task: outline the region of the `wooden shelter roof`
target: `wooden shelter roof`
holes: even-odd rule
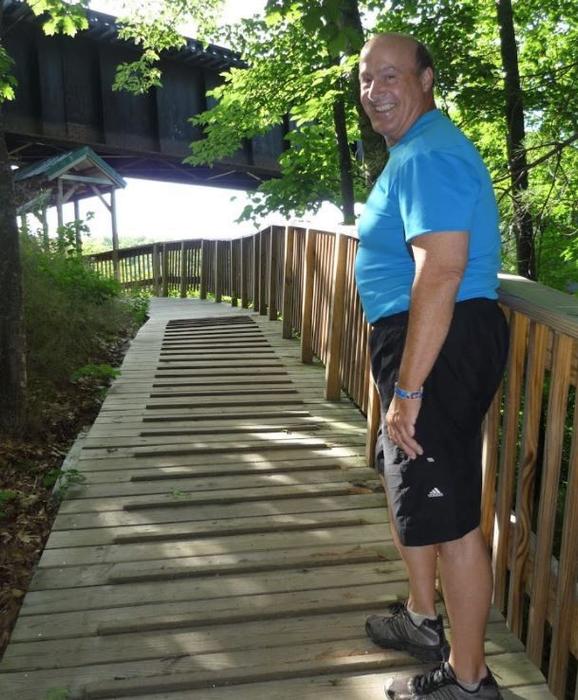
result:
[[[109,165],[88,146],[85,146],[14,171],[14,179],[17,185],[18,213],[23,214],[39,208],[57,204],[59,181],[64,181],[69,190],[66,200],[72,201],[94,196],[120,188],[126,187],[125,179]]]

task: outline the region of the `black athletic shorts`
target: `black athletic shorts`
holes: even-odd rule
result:
[[[395,522],[401,542],[407,546],[421,546],[459,539],[479,525],[482,475],[481,462],[482,450],[481,425],[502,377],[508,350],[508,329],[506,320],[496,301],[479,298],[456,303],[448,335],[431,372],[424,384],[424,394],[416,425],[416,439],[425,452],[413,460],[389,440],[383,424],[378,437],[376,461],[377,469],[385,478],[391,515]],[[370,347],[372,374],[380,395],[383,418],[393,397],[394,384],[397,380],[407,329],[408,312],[404,312],[377,320],[370,335]]]

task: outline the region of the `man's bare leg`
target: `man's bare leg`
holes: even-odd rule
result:
[[[439,545],[440,572],[442,579],[444,599],[451,627],[451,652],[449,661],[458,679],[466,683],[476,683],[487,674],[484,652],[484,638],[491,600],[493,585],[491,564],[486,544],[480,529],[477,528],[460,539]]]
[[[437,554],[437,545],[433,545],[418,547],[407,547],[401,544],[395,523],[391,515],[392,511],[389,502],[388,492],[384,479],[380,477],[386,496],[390,518],[390,528],[393,541],[400,554],[407,568],[409,581],[409,594],[407,605],[412,612],[431,617],[435,617],[435,585]]]

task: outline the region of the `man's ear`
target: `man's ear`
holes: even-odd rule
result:
[[[420,79],[422,86],[424,92],[428,92],[432,90],[433,87],[434,77],[433,71],[431,67],[427,67],[421,72]]]

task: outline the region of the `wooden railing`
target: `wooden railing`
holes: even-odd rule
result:
[[[512,630],[525,642],[530,658],[546,672],[551,690],[561,700],[567,691],[571,656],[578,660],[578,412],[574,411],[577,373],[578,299],[521,278],[503,275],[500,299],[510,321],[510,351],[505,378],[484,424],[484,461],[482,528],[493,556],[496,606],[504,613]],[[367,460],[372,465],[379,419],[379,401],[370,379],[367,339],[368,329],[354,284],[353,265],[358,241],[353,233],[319,231],[292,226],[272,227],[248,237],[231,241],[185,241],[145,246],[119,251],[118,275],[123,286],[150,290],[157,294],[213,296],[217,302],[225,297],[275,321],[281,313],[283,337],[300,336],[302,362],[311,363],[316,356],[325,366],[327,400],[337,400],[343,390],[368,417]],[[114,274],[111,253],[92,256],[93,264],[105,274]]]

